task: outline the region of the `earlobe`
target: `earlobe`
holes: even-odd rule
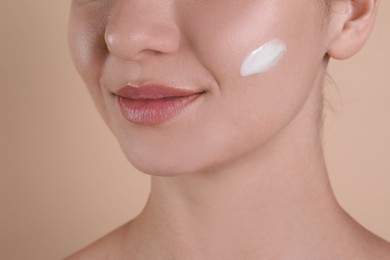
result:
[[[329,26],[330,32],[333,36],[330,41],[327,52],[331,58],[340,60],[349,58],[358,52],[365,44],[372,30],[375,20],[380,0],[346,0],[343,4],[344,11],[340,12],[336,10],[333,12]]]

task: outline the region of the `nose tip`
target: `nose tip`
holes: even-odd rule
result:
[[[105,41],[109,51],[113,55],[119,58],[127,60],[137,60],[144,56],[145,53],[172,53],[178,50],[180,42],[180,33],[174,22],[162,22],[157,19],[150,19],[149,14],[147,18],[133,15],[134,10],[131,14],[118,13],[114,16],[112,16],[106,28],[105,37]]]

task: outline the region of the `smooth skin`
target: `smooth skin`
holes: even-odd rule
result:
[[[255,259],[390,259],[390,244],[361,226],[339,206],[330,185],[321,145],[322,89],[329,58],[346,59],[360,50],[371,32],[380,0],[355,0],[335,1],[328,17],[322,0],[198,0],[73,0],[69,28],[69,43],[74,63],[90,92],[101,115],[117,139],[128,160],[138,169],[152,176],[151,194],[143,211],[134,219],[67,259],[131,259],[144,260],[173,259],[178,260]],[[167,122],[152,126],[131,123],[122,116],[114,92],[124,85],[134,82],[138,84],[156,83],[170,86],[204,91],[203,95],[187,109]],[[275,38],[285,41],[288,47],[287,53],[276,67],[265,73],[245,78],[241,77],[239,72],[243,60],[252,50]]]

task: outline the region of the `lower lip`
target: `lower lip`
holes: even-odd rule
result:
[[[197,99],[201,94],[195,94],[190,96],[180,97],[170,97],[158,99],[135,99],[125,98],[118,95],[118,101],[121,111],[122,115],[129,121],[133,123],[139,124],[150,125],[156,125],[164,122],[172,118],[177,115]]]

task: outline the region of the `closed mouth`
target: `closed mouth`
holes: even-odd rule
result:
[[[151,125],[159,124],[164,122],[178,114],[202,95],[205,91],[197,91],[174,88],[158,85],[148,85],[139,87],[126,86],[117,91],[118,98],[118,102],[123,116],[129,121],[136,124]]]

